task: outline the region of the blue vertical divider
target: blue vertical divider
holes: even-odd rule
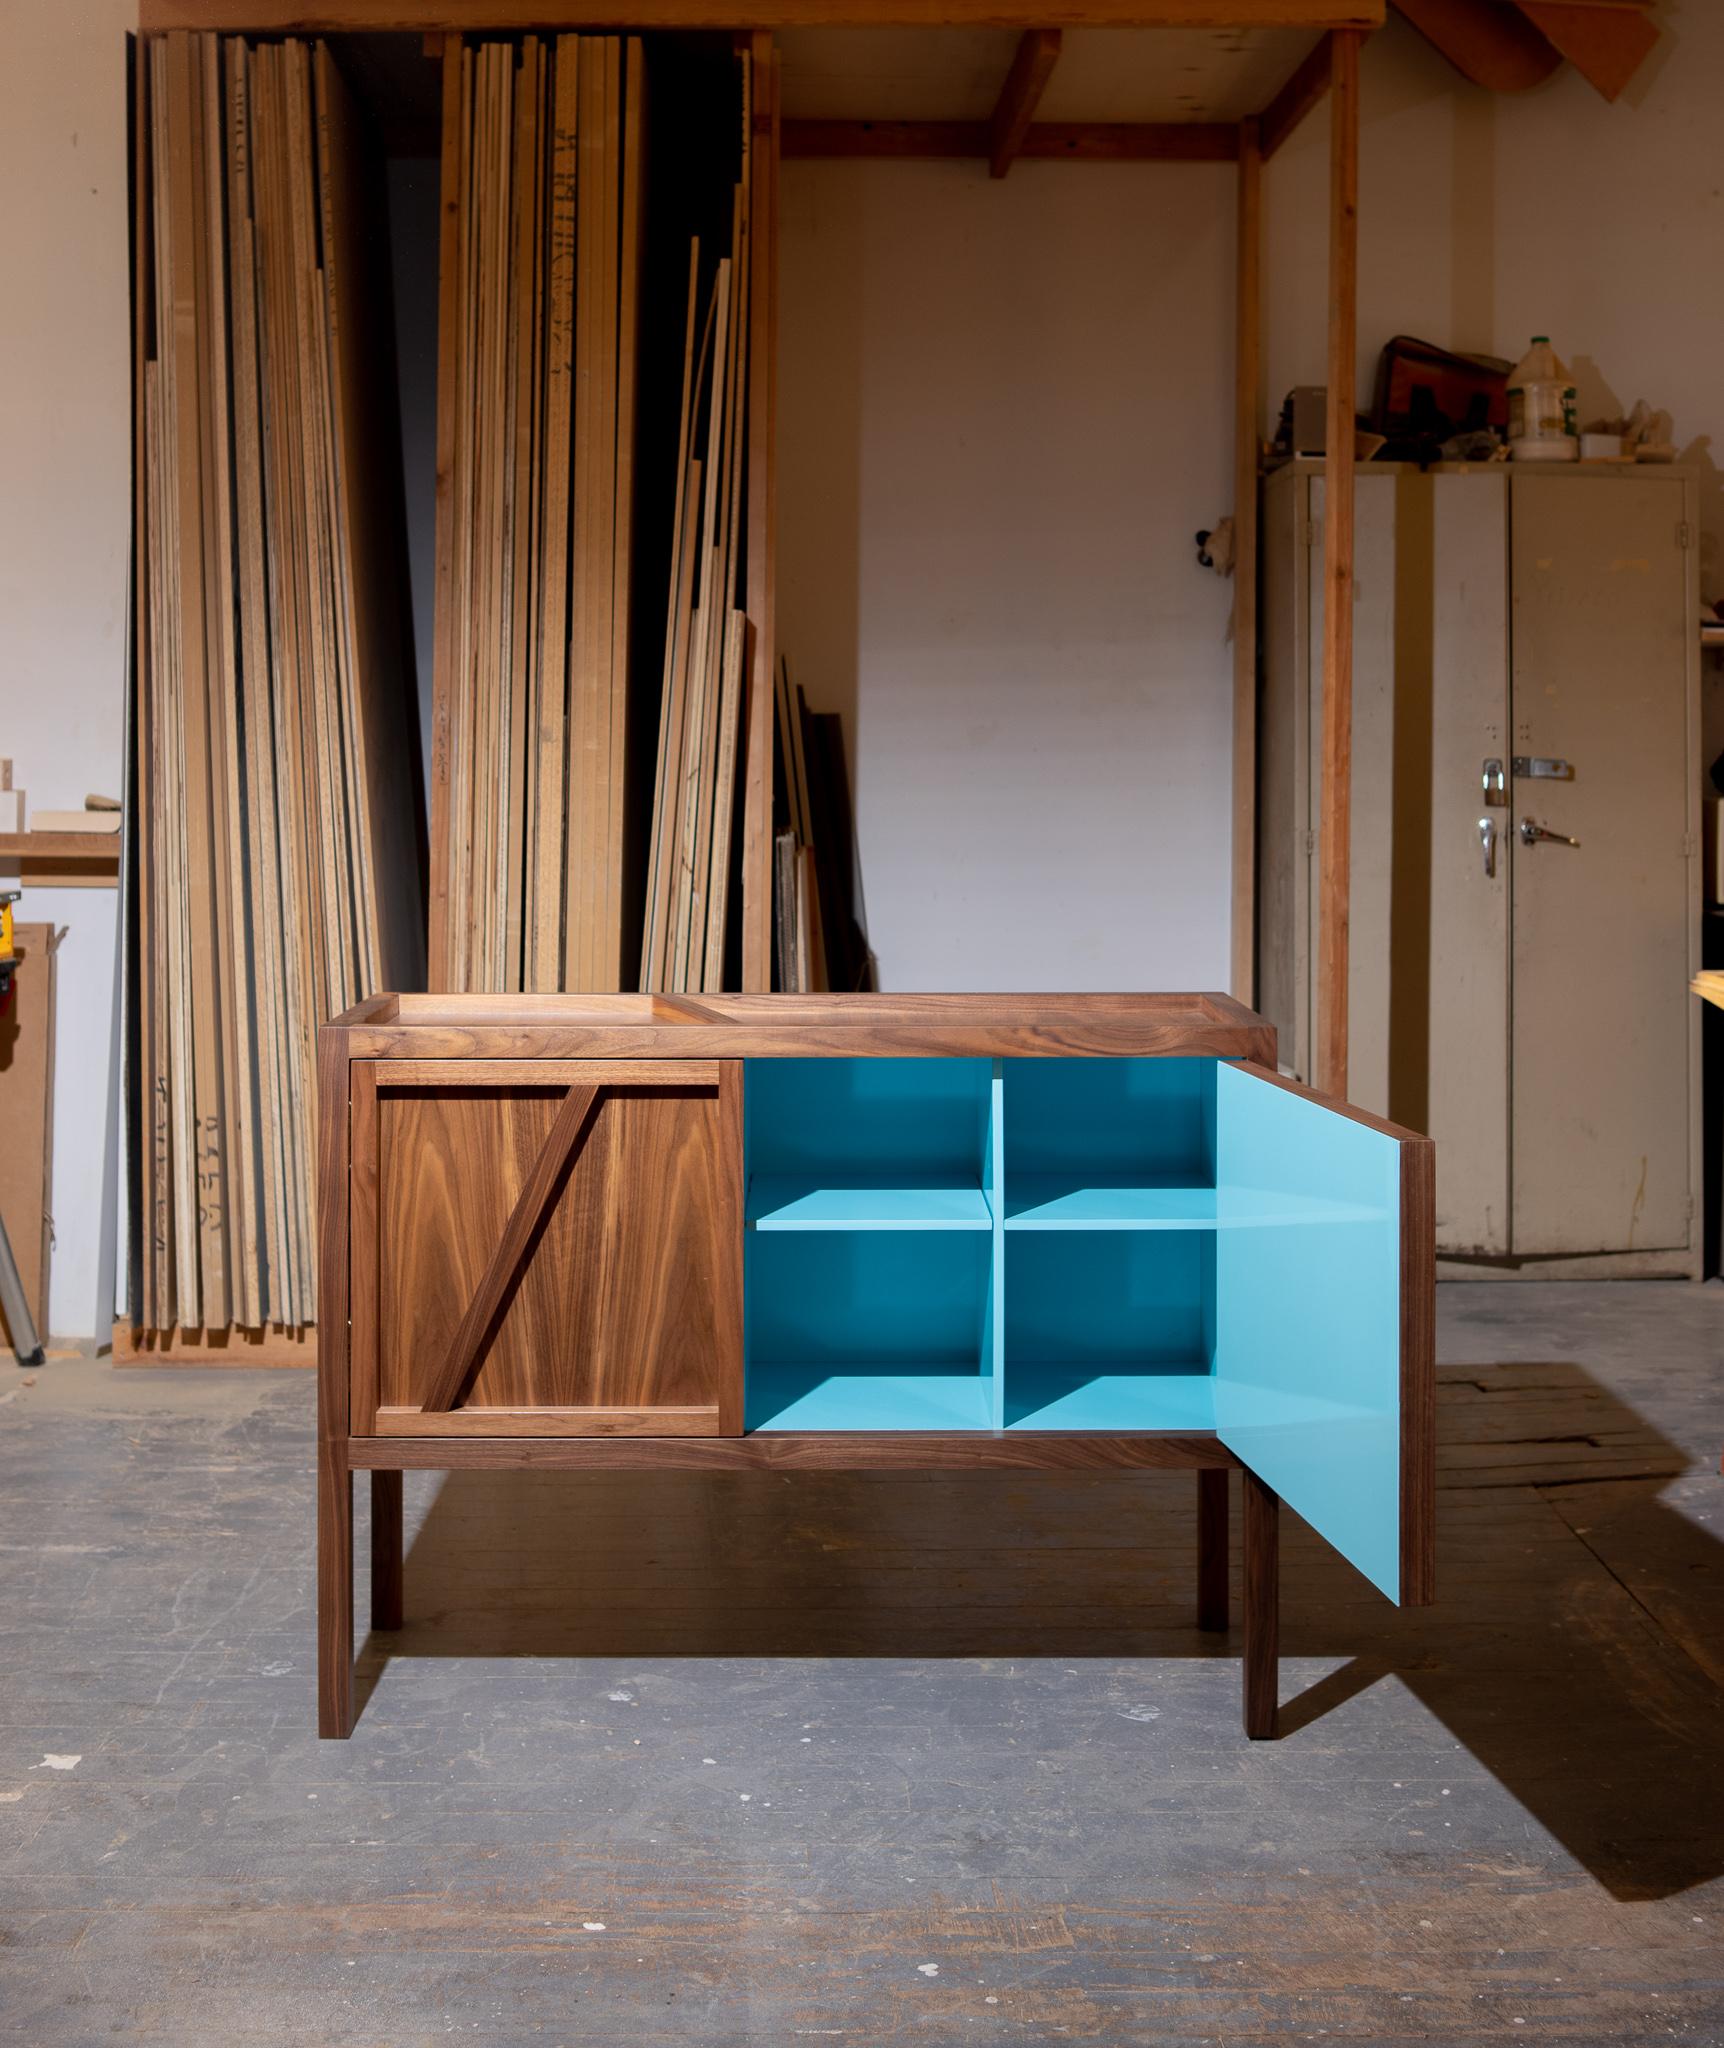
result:
[[[1003,1062],[996,1058],[991,1064],[984,1170],[984,1186],[992,1218],[990,1279],[984,1338],[984,1360],[990,1381],[989,1412],[990,1427],[997,1429],[1003,1426],[1005,1393],[1005,1328],[1004,1135]]]

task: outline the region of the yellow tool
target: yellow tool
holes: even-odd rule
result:
[[[0,891],[0,1011],[10,995],[17,964],[15,951],[13,905],[18,900],[20,891]]]

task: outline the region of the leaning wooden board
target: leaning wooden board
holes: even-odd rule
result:
[[[13,941],[18,959],[11,1000],[0,1014],[0,1213],[17,1264],[24,1297],[42,1338],[49,1333],[50,1280],[56,934],[52,924],[16,924]]]
[[[1272,1028],[1226,996],[613,996],[378,997],[324,1030],[321,1239],[330,1313],[320,1331],[320,1714],[325,1735],[352,1727],[351,1471],[416,1467],[674,1465],[697,1469],[1145,1465],[1246,1474],[1246,1729],[1260,1736],[1275,1726],[1275,1510],[1282,1497],[1389,1598],[1416,1605],[1432,1597],[1434,1270],[1431,1142],[1279,1078]],[[373,1523],[381,1581],[398,1585],[399,1489],[381,1477]],[[1208,1498],[1204,1611],[1215,1611],[1220,1513]]]

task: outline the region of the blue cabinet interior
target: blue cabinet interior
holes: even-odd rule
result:
[[[1394,1140],[1215,1058],[761,1059],[746,1062],[745,1405],[748,1430],[919,1430],[1213,1431],[1392,1598],[1398,1591],[1399,1381],[1399,1149]]]

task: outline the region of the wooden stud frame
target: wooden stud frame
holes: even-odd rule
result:
[[[1035,29],[1078,26],[1116,27],[1372,29],[1383,24],[1386,0],[933,0],[746,0],[585,0],[377,0],[140,0],[139,26],[144,33],[191,28],[263,34],[398,31],[433,33],[496,33],[532,26],[541,30],[648,29],[773,30],[796,27],[977,27]]]

